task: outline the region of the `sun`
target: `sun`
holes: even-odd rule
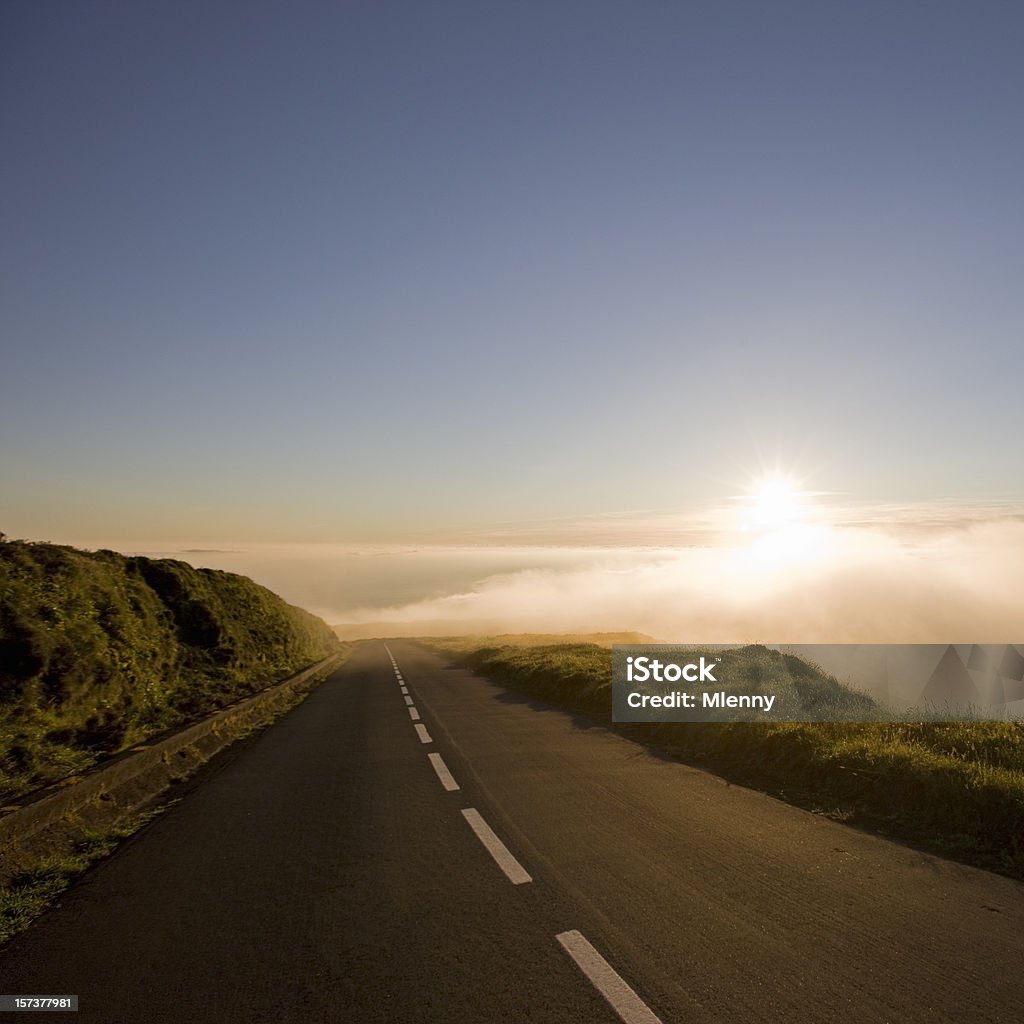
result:
[[[772,573],[806,563],[819,562],[827,556],[832,544],[832,534],[822,510],[814,500],[821,492],[807,490],[800,479],[776,472],[765,474],[750,481],[744,492],[736,495],[732,522],[743,537],[742,542],[737,537],[736,554],[744,572]]]
[[[806,510],[802,493],[796,483],[788,478],[775,476],[763,479],[756,484],[750,494],[747,512],[750,520],[749,526],[761,530],[777,530],[791,525],[803,519]]]

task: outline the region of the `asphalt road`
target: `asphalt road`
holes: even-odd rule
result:
[[[324,686],[267,732],[218,758],[188,795],[91,872],[29,930],[0,950],[0,993],[78,994],[81,1019],[109,1022],[618,1022],[987,1022],[1024,1020],[1024,885],[903,848],[666,760],[565,713],[527,702],[406,642],[366,642]]]

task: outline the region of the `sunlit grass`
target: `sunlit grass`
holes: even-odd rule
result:
[[[442,641],[436,645],[491,678],[557,706],[590,715],[630,737],[655,746],[684,761],[700,764],[734,781],[763,788],[797,804],[922,845],[927,848],[1018,877],[1024,877],[1024,726],[1011,722],[652,723],[615,725],[611,722],[611,666],[609,650],[590,644],[515,646],[495,643],[471,648],[464,641]]]
[[[338,640],[324,623],[245,577],[165,559],[127,558],[109,550],[91,553],[54,545],[0,539],[0,801],[88,767],[99,759],[245,697],[339,648]]]

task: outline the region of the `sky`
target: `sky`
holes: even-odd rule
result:
[[[408,551],[422,545],[529,546],[522,570],[560,573],[558,549],[598,546],[611,552],[680,542],[664,523],[707,516],[774,473],[794,481],[819,506],[863,507],[883,534],[884,509],[916,509],[921,522],[960,504],[980,530],[1022,500],[1024,249],[1024,8],[1005,2],[604,2],[109,2],[7,1],[0,12],[0,478],[0,529],[14,537],[130,548],[279,550]],[[471,585],[464,565],[400,593],[399,602],[461,593],[509,566],[488,553]],[[357,594],[316,606],[346,616],[361,607]],[[373,584],[371,611],[396,597],[389,584]]]

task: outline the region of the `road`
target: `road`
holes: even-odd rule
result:
[[[1024,885],[910,850],[666,760],[587,721],[525,700],[409,642],[361,643],[345,666],[275,726],[217,759],[189,794],[82,879],[54,908],[0,951],[2,993],[79,994],[81,1019],[108,1022],[568,1022],[648,1024],[678,1022],[1015,1022],[1024,1016],[1019,952],[1024,944]]]

